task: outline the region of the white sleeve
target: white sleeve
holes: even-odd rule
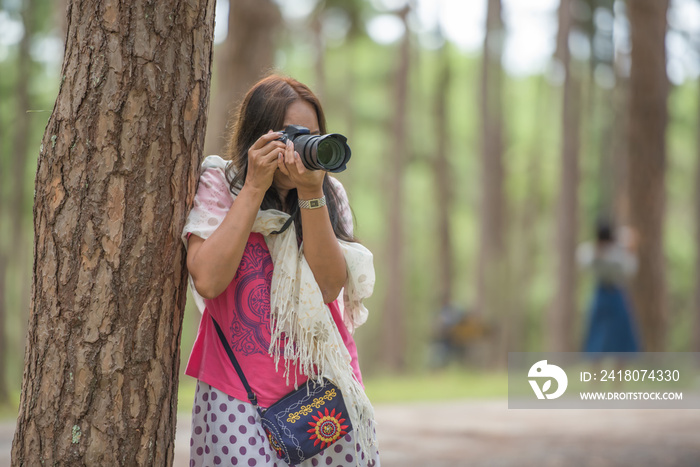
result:
[[[186,246],[189,234],[193,234],[205,239],[220,225],[232,205],[234,197],[230,192],[223,168],[205,168],[200,177],[193,207],[189,213],[182,234],[182,239]]]

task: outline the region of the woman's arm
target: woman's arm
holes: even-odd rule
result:
[[[245,184],[221,224],[206,240],[192,234],[188,240],[187,266],[199,294],[208,299],[215,298],[223,292],[234,277],[239,265],[256,216],[264,194],[254,189],[247,189]]]
[[[315,209],[301,209],[302,228],[304,241],[303,243],[304,255],[312,271],[322,293],[325,304],[329,303],[337,298],[347,278],[346,263],[341,249],[331,224],[327,206]],[[316,190],[303,190],[298,188],[299,199],[308,199],[319,198],[324,195],[322,189]]]
[[[301,209],[301,214],[304,255],[312,271],[322,293],[325,304],[329,303],[336,299],[345,283],[347,276],[345,260],[343,254],[332,227],[327,207],[323,207],[314,209]],[[286,173],[295,184],[297,188],[298,198],[303,200],[323,197],[322,186],[326,173],[322,171],[310,171],[305,168],[290,142],[287,146],[284,159],[285,167],[281,170]]]
[[[258,139],[248,152],[248,171],[244,185],[221,224],[206,240],[192,234],[188,240],[187,266],[199,294],[208,299],[215,298],[223,292],[234,277],[239,265],[254,222],[266,191],[271,184],[275,171],[278,167],[281,150],[285,145],[275,139],[279,138],[279,133],[270,132]]]

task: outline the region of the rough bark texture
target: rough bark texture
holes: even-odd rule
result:
[[[663,243],[664,234],[666,152],[665,133],[668,119],[667,100],[669,86],[666,70],[665,35],[668,0],[634,0],[627,2],[632,41],[629,105],[629,131],[628,135],[629,163],[630,223],[639,235],[639,269],[632,283],[634,302],[641,327],[644,350],[649,351],[664,351],[665,341],[667,308]]]
[[[66,50],[62,72],[62,83],[40,150],[35,188],[34,223],[35,232],[32,301],[19,417],[12,452],[12,465],[171,465],[173,455],[181,326],[186,294],[185,252],[179,237],[194,193],[202,150],[208,100],[215,0],[133,0],[129,1],[73,0],[69,6]]]
[[[501,363],[505,363],[508,329],[507,306],[503,290],[507,290],[506,246],[505,235],[506,202],[504,190],[502,92],[502,72],[501,61],[505,33],[501,14],[502,8],[500,0],[488,0],[486,32],[483,50],[480,96],[481,126],[481,176],[480,241],[478,268],[476,309],[487,317],[495,326],[490,359]]]
[[[252,85],[272,70],[274,64],[275,38],[281,26],[281,15],[277,6],[273,0],[229,0],[228,34],[224,42],[217,46],[214,70],[216,76],[215,97],[212,101],[210,115],[205,144],[205,154],[224,154],[227,142],[225,133],[231,115]]]
[[[394,81],[395,85],[395,95],[392,134],[392,145],[388,167],[387,206],[389,207],[386,249],[388,274],[385,305],[382,316],[382,356],[385,367],[398,371],[404,366],[405,348],[405,312],[403,294],[405,281],[404,250],[405,235],[403,211],[404,207],[404,172],[407,147],[406,142],[406,121],[408,90],[408,78],[410,59],[410,37],[407,27],[401,44]],[[408,7],[400,13],[405,26]]]
[[[574,319],[576,310],[575,295],[576,273],[575,255],[578,226],[579,140],[579,84],[572,71],[568,41],[572,23],[572,7],[571,0],[561,0],[559,10],[559,28],[557,46],[557,57],[564,71],[565,77],[563,89],[561,161],[559,180],[560,184],[557,208],[557,235],[556,246],[557,250],[556,289],[549,327],[550,351],[572,351],[575,347],[573,336]]]

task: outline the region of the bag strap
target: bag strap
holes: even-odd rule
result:
[[[230,360],[233,365],[247,392],[248,399],[254,407],[258,407],[257,397],[250,386],[233,352],[229,345],[227,340],[222,330],[217,322],[210,313],[210,315],[215,327],[218,335]]]

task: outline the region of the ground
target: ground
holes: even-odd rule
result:
[[[388,467],[540,466],[643,467],[700,466],[700,410],[508,410],[506,400],[482,401],[467,400],[441,403],[385,404],[375,407],[379,428],[382,467]],[[175,467],[188,466],[189,430],[189,415],[181,414],[178,424]],[[0,466],[9,465],[9,455],[14,422],[0,423]]]

